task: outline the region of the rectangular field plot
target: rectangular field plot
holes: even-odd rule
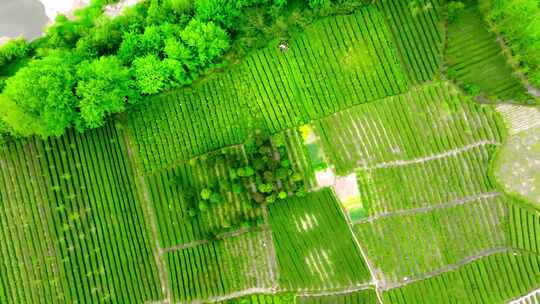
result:
[[[540,258],[537,254],[521,253],[509,253],[494,254],[467,264],[456,269],[428,279],[411,283],[402,287],[386,291],[383,295],[385,303],[400,304],[416,303],[425,304],[438,303],[442,304],[449,303],[484,303],[488,304],[497,303],[503,303],[511,299],[527,293],[535,288],[540,280]]]
[[[444,5],[441,0],[422,0],[418,1],[400,0],[384,0],[377,1],[377,5],[385,17],[395,41],[409,80],[414,84],[421,83],[433,79],[440,68],[442,61],[443,53],[444,19],[443,17]]]
[[[483,16],[476,4],[469,3],[465,9],[459,12],[454,22],[450,22],[448,28],[448,48],[446,54],[447,73],[449,77],[454,79],[463,85],[474,85],[488,96],[501,100],[517,100],[524,101],[530,98],[520,81],[514,74],[513,70],[509,65],[495,34],[490,31],[487,24],[483,21]]]
[[[329,189],[324,189],[318,192],[313,192],[302,198],[293,198],[269,206],[269,219],[276,250],[278,266],[280,271],[279,282],[282,289],[289,291],[304,290],[302,291],[337,289],[357,286],[370,281],[370,274],[359,250],[356,246],[343,214],[333,192]]]
[[[346,294],[333,295],[321,296],[299,296],[297,303],[300,304],[379,304],[376,293],[374,289],[367,289],[364,290]]]
[[[490,191],[496,191],[488,177],[488,170],[492,154],[487,146],[478,146],[459,153],[422,162],[398,166],[361,170],[357,171],[358,186],[360,190],[360,199],[369,216],[383,215],[389,213],[399,211],[445,204],[489,194]]]
[[[396,283],[401,281],[406,277],[411,278],[441,269],[447,265],[457,263],[470,256],[489,249],[507,246],[508,242],[506,233],[508,212],[507,203],[503,198],[494,197],[445,208],[435,209],[429,212],[420,212],[412,214],[406,214],[377,219],[371,222],[362,222],[354,226],[360,243],[362,243],[367,255],[378,270],[382,272],[387,281]]]
[[[391,165],[397,165],[426,158],[438,157],[477,145],[500,143],[504,126],[502,120],[493,109],[476,104],[447,83],[436,83],[421,87],[404,94],[384,99],[377,102],[357,106],[324,118],[315,122],[316,129],[322,140],[325,151],[335,167],[338,174],[345,175],[359,167],[368,168]]]
[[[254,95],[249,96],[249,105],[255,111],[262,113],[267,126],[272,132],[299,125],[357,104],[401,93],[406,89],[406,81],[399,64],[389,32],[380,13],[373,6],[359,10],[355,15],[326,18],[313,24],[302,34],[294,38],[290,43],[290,49],[284,53],[280,53],[277,47],[277,43],[255,53],[246,59],[244,66],[249,79],[256,85],[253,89]]]
[[[521,206],[520,202],[516,202],[510,207],[509,214],[509,236],[512,247],[540,254],[540,211],[529,206]]]
[[[266,239],[264,232],[252,232],[184,249],[166,254],[166,259],[170,274],[169,279],[173,296],[173,300],[182,302],[207,299],[227,295],[232,293],[254,288],[269,289],[273,283],[269,253],[269,244]]]
[[[138,110],[130,111],[128,121],[141,159],[146,172],[153,172],[171,165],[181,160],[187,160],[193,157],[224,146],[242,142],[246,135],[246,129],[250,124],[251,117],[247,109],[244,105],[245,93],[241,87],[247,83],[239,74],[223,74],[219,77],[191,87],[177,90],[151,98]]]
[[[244,140],[247,131],[255,127],[265,127],[272,133],[294,127],[354,105],[401,93],[407,89],[406,80],[398,61],[390,35],[379,12],[374,7],[362,9],[353,15],[326,18],[316,22],[303,33],[293,38],[286,53],[279,52],[276,40],[267,48],[255,51],[240,64],[199,84],[151,98],[140,109],[129,112],[129,127],[135,138],[136,146],[146,172],[154,172],[182,160],[186,160],[226,145],[238,144]]]
[[[72,131],[59,139],[18,141],[8,144],[5,151],[0,153],[0,224],[0,244],[9,244],[0,248],[0,303],[142,303],[162,299],[157,270],[140,201],[134,186],[134,177],[122,136],[112,125],[81,135]]]
[[[288,156],[291,161],[291,166],[295,172],[297,172],[303,176],[306,188],[310,189],[316,186],[316,181],[312,161],[308,149],[304,143],[302,135],[298,129],[294,128],[295,129],[289,129],[274,135],[273,138],[274,145],[278,142],[283,142],[287,150]]]
[[[243,156],[243,150],[239,147],[226,149],[230,154],[215,153],[207,154],[199,158],[180,164],[173,168],[145,178],[150,190],[150,194],[157,219],[158,231],[162,246],[169,247],[189,242],[210,238],[213,233],[229,227],[239,226],[246,221],[254,221],[260,217],[260,209],[254,208],[246,192],[237,194],[232,192],[231,188],[234,183],[229,176],[229,171],[235,162],[244,160],[237,160],[238,156]],[[201,211],[199,204],[201,200],[200,192],[206,188],[220,194],[220,202],[206,203],[208,211]]]

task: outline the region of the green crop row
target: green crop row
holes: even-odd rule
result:
[[[246,135],[246,129],[249,125],[250,115],[244,105],[244,98],[236,88],[237,86],[229,76],[224,73],[224,77],[202,83],[193,87],[167,93],[150,100],[141,109],[130,112],[129,117],[129,126],[135,136],[135,141],[146,172],[153,172],[171,165],[180,160],[187,160],[193,157],[225,146],[242,142]]]
[[[437,83],[424,86],[404,94],[383,99],[377,102],[360,105],[324,118],[314,123],[322,141],[324,149],[334,165],[338,174],[348,174],[356,168],[374,166],[385,162],[411,160],[423,157],[427,157],[472,145],[482,143],[500,143],[505,129],[503,121],[493,109],[475,104],[447,83]]]
[[[182,160],[186,160],[226,145],[238,144],[246,137],[246,133],[253,127],[263,127],[272,133],[302,125],[313,119],[317,119],[348,107],[404,92],[407,88],[406,80],[399,64],[389,32],[380,13],[373,6],[359,10],[356,14],[322,19],[291,40],[289,50],[282,54],[274,44],[254,52],[238,65],[223,73],[214,75],[200,84],[168,93],[148,100],[144,107],[129,114],[129,126],[132,130],[146,172],[155,172]]]
[[[417,84],[432,80],[439,71],[442,61],[443,39],[443,25],[444,21],[442,17],[443,8],[440,0],[423,0],[419,1],[397,0],[381,0],[376,4],[384,15],[395,40],[403,64],[409,80],[413,84]]]
[[[169,270],[169,279],[174,301],[184,301],[204,300],[214,297],[222,296],[252,288],[270,288],[273,282],[270,273],[269,254],[267,241],[264,232],[259,231],[228,238],[172,252],[166,253],[166,259]]]
[[[358,185],[362,202],[369,216],[409,209],[425,207],[448,203],[496,190],[487,174],[492,154],[486,146],[479,146],[457,154],[418,163],[396,166],[357,171]]]
[[[357,248],[335,195],[330,189],[324,189],[317,192],[312,192],[303,197],[296,197],[269,206],[269,219],[276,251],[278,266],[280,273],[279,279],[280,287],[288,291],[341,289],[368,282],[370,278],[370,274],[358,248]]]
[[[457,263],[480,252],[493,248],[506,246],[508,242],[506,233],[507,215],[507,202],[501,198],[485,198],[464,204],[445,208],[439,208],[431,211],[383,218],[370,222],[360,223],[354,226],[359,240],[363,245],[375,267],[381,271],[388,282],[400,282],[406,277],[411,278],[443,268],[448,265]]]
[[[509,211],[509,234],[510,241],[513,247],[533,252],[540,254],[540,216],[539,211],[531,208],[522,206],[517,202],[512,205]]]
[[[537,254],[521,253],[502,253],[489,256],[465,265],[459,268],[428,279],[412,283],[396,289],[391,289],[383,294],[384,302],[389,303],[414,303],[425,304],[438,303],[442,304],[449,303],[484,303],[488,304],[501,303],[524,294],[537,287],[540,271],[540,258]]]
[[[525,101],[530,99],[520,81],[516,76],[508,63],[495,34],[491,33],[483,20],[483,16],[476,4],[468,4],[466,8],[460,11],[453,22],[449,23],[448,30],[446,60],[448,66],[447,73],[449,77],[456,80],[468,91],[472,94],[484,93],[488,96],[500,100],[516,100]]]
[[[10,246],[0,246],[0,275],[4,293],[0,293],[2,303],[64,303],[68,302],[93,303],[104,301],[113,303],[144,302],[162,298],[157,272],[139,199],[133,186],[134,178],[121,134],[110,124],[103,128],[80,135],[72,132],[59,139],[52,139],[46,142],[35,140],[25,142],[17,141],[9,145],[0,157],[2,164],[0,172],[0,204],[2,208],[0,234],[0,243]]]

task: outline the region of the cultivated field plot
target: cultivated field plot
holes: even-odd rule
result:
[[[345,294],[322,296],[303,296],[298,298],[297,302],[300,304],[375,304],[379,303],[376,293],[373,289],[367,289],[361,291]]]
[[[136,146],[146,172],[153,172],[171,165],[181,160],[187,160],[193,157],[224,146],[239,143],[246,137],[246,129],[250,124],[250,115],[244,104],[245,99],[241,86],[246,83],[240,76],[223,74],[219,77],[189,88],[173,91],[148,100],[142,108],[129,113],[128,125],[134,135]]]
[[[279,273],[279,284],[282,289],[289,291],[313,291],[339,289],[358,286],[370,282],[369,272],[359,250],[355,245],[352,234],[347,225],[346,220],[332,191],[326,188],[317,192],[313,192],[302,198],[294,198],[269,206],[269,219],[276,250]]]
[[[512,69],[509,65],[495,34],[489,31],[487,24],[483,21],[483,17],[476,4],[469,3],[465,9],[460,11],[454,22],[450,22],[448,28],[446,57],[447,73],[450,78],[454,79],[463,86],[475,86],[482,92],[499,100],[508,100],[525,101],[530,98],[520,81],[514,74]]]
[[[274,135],[272,140],[273,140],[275,146],[279,141],[284,143],[291,161],[291,165],[294,171],[300,173],[304,178],[304,182],[308,190],[316,186],[316,183],[312,161],[308,149],[305,145],[301,133],[297,128],[293,128]]]
[[[355,226],[359,240],[373,264],[383,274],[385,282],[392,283],[400,282],[442,269],[448,265],[455,264],[469,257],[483,252],[493,248],[500,248],[508,245],[507,234],[507,202],[503,197],[484,198],[458,205],[406,214],[397,214],[369,222],[361,222]]]
[[[495,189],[487,174],[493,153],[489,153],[493,146],[478,146],[443,157],[409,164],[363,170],[356,170],[361,201],[369,216],[382,216],[396,212],[420,208],[425,208],[445,204],[457,203],[488,195]]]
[[[241,147],[234,147],[224,150],[231,154],[223,154],[219,152],[208,154],[181,164],[173,168],[154,175],[147,176],[146,179],[157,221],[162,247],[169,247],[189,242],[210,238],[213,232],[233,225],[237,225],[246,220],[255,220],[261,216],[254,208],[247,193],[234,194],[230,189],[233,182],[229,176],[230,164],[235,162],[236,157],[244,155]],[[221,201],[209,204],[207,211],[203,212],[199,210],[200,194],[203,189],[212,189],[220,193]]]
[[[359,167],[370,168],[404,164],[452,154],[476,146],[488,144],[500,144],[504,130],[504,123],[494,110],[474,103],[466,96],[459,92],[452,86],[443,82],[423,86],[404,94],[384,99],[377,102],[357,106],[324,118],[315,122],[317,132],[322,140],[325,151],[331,160],[338,174],[345,175]]]
[[[294,38],[288,51],[282,54],[276,47],[277,41],[264,49],[255,52],[243,61],[240,65],[190,88],[181,89],[149,100],[142,108],[129,114],[129,127],[135,135],[136,145],[146,171],[151,172],[164,168],[180,160],[186,160],[223,146],[240,143],[245,137],[247,130],[255,126],[265,127],[270,131],[275,132],[302,125],[310,121],[354,105],[401,93],[407,89],[406,80],[399,64],[389,32],[380,13],[373,7],[360,9],[356,14],[322,19]]]
[[[271,261],[268,248],[270,244],[266,238],[267,234],[257,231],[199,245],[167,253],[165,258],[169,269],[169,278],[174,301],[188,301],[209,299],[245,290],[257,288],[268,289],[275,283],[271,267]]]
[[[422,0],[418,1],[400,0],[383,0],[377,2],[377,6],[384,16],[391,31],[399,52],[400,58],[410,82],[414,84],[418,84],[433,79],[439,71],[442,62],[444,27],[444,20],[443,15],[444,5],[443,1],[437,0]]]
[[[540,256],[518,251],[517,252],[497,253],[428,279],[410,283],[402,287],[386,291],[383,295],[385,303],[487,303],[502,303],[507,300],[529,292],[536,287],[540,278]]]
[[[133,173],[128,162],[122,135],[110,124],[104,128],[81,135],[71,132],[60,139],[43,142],[38,140],[18,141],[8,145],[5,151],[0,152],[0,205],[3,210],[0,214],[0,244],[0,277],[4,288],[0,294],[0,303],[95,303],[99,302],[140,303],[163,298],[159,286],[159,281],[140,201],[133,186]]]
[[[535,253],[540,254],[540,211],[529,206],[523,206],[516,203],[511,206],[509,212],[509,237],[512,247]]]
[[[274,131],[299,125],[357,104],[400,93],[406,89],[406,81],[398,61],[391,37],[381,14],[374,7],[362,8],[353,15],[322,19],[311,26],[303,33],[290,42],[290,49],[283,54],[273,45],[255,53],[246,59],[246,63],[242,67],[255,85],[253,94],[249,96],[249,105],[253,110],[261,113],[269,130]]]

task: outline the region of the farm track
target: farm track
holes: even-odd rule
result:
[[[185,249],[191,248],[210,243],[212,240],[202,239],[204,240],[199,240],[186,243],[170,247],[164,248],[162,249],[163,253],[173,252]],[[218,240],[222,240],[227,238],[231,238],[240,236],[244,234],[258,230],[257,228],[241,228],[241,229],[217,235],[216,238]]]
[[[156,218],[154,210],[151,203],[150,194],[144,178],[143,172],[139,165],[136,152],[132,148],[136,146],[131,139],[131,135],[128,130],[125,130],[123,136],[128,151],[128,157],[134,169],[134,173],[136,176],[136,187],[142,200],[143,210],[147,222],[150,226],[151,233],[150,237],[154,246],[154,255],[157,268],[158,268],[161,288],[165,298],[162,302],[163,304],[171,303],[172,295],[169,284],[168,274],[163,256],[164,252],[159,242]],[[127,122],[123,114],[120,118],[123,123]]]
[[[339,209],[342,214],[346,220],[347,226],[357,247],[363,258],[369,270],[371,276],[372,284],[374,285],[376,294],[378,299],[379,303],[384,303],[381,291],[382,291],[381,284],[382,281],[378,279],[376,270],[362,246],[353,230],[353,224],[348,214],[341,203]]]
[[[362,284],[357,286],[339,290],[320,291],[313,291],[299,292],[295,294],[299,297],[312,297],[331,296],[344,295],[365,290],[376,287],[375,285],[368,283],[364,284]]]
[[[394,211],[395,212],[384,213],[373,216],[355,221],[353,224],[367,223],[372,222],[384,218],[399,216],[411,215],[419,213],[423,213],[439,209],[444,209],[465,204],[470,203],[477,201],[481,199],[491,198],[503,195],[498,192],[488,192],[472,196],[462,198],[451,202],[435,205],[418,208],[402,210]]]
[[[270,228],[268,212],[267,205],[263,205],[262,209],[262,213],[264,222],[263,230],[266,235],[269,253],[268,255],[269,259],[270,271],[270,278],[272,282],[272,290],[277,290],[279,283],[279,275],[278,266],[276,258],[277,256],[274,244],[272,233]]]
[[[489,140],[484,140],[464,146],[437,154],[419,158],[408,160],[399,160],[387,162],[380,163],[372,166],[361,166],[357,169],[362,170],[369,170],[385,168],[393,167],[397,167],[409,165],[414,164],[418,164],[430,161],[449,157],[454,156],[467,151],[481,146],[488,145],[495,145],[497,146],[501,144],[500,142]]]
[[[388,290],[402,287],[413,283],[431,278],[442,274],[448,272],[455,270],[470,263],[495,254],[502,253],[506,253],[520,251],[511,247],[506,246],[502,247],[498,247],[489,249],[468,257],[456,263],[448,265],[435,271],[430,272],[410,278],[404,281],[398,283],[394,283],[386,284],[382,288],[383,292]]]

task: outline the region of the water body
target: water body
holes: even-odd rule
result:
[[[38,37],[42,35],[43,30],[49,21],[48,17],[46,14],[44,5],[38,0],[0,0],[0,37],[17,37],[21,35],[30,40]]]

